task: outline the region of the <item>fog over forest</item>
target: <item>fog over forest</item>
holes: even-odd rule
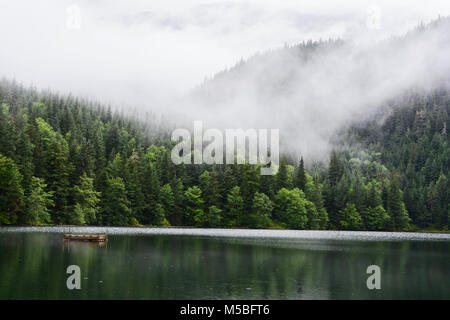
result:
[[[200,1],[169,1],[171,5],[136,1],[115,1],[106,5],[104,1],[47,1],[36,3],[16,1],[3,4],[0,14],[0,33],[3,48],[0,53],[1,76],[40,88],[92,98],[121,109],[162,114],[176,126],[189,126],[193,120],[203,120],[209,127],[230,128],[279,128],[283,146],[310,158],[320,158],[329,151],[329,141],[336,131],[353,120],[372,114],[389,99],[394,98],[411,88],[430,89],[442,84],[442,77],[448,74],[450,61],[446,58],[449,47],[449,26],[447,21],[426,32],[411,35],[407,32],[418,26],[450,13],[450,6],[444,1],[431,1],[425,6],[416,1],[405,4],[392,4],[388,1],[345,1],[337,5],[327,0],[314,4],[299,4],[295,1],[212,1],[207,4]],[[323,44],[308,46],[306,42],[323,40]]]

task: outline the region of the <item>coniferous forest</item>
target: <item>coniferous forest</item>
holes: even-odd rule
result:
[[[261,176],[257,165],[174,165],[170,157],[172,144],[169,130],[161,123],[151,120],[143,121],[135,117],[114,112],[108,107],[82,99],[24,87],[14,82],[3,80],[0,85],[0,225],[49,225],[56,224],[138,226],[143,225],[242,228],[332,229],[339,230],[447,230],[449,223],[450,184],[449,180],[450,152],[447,128],[449,124],[450,92],[444,89],[428,94],[412,92],[393,102],[384,113],[385,121],[375,119],[348,127],[339,134],[339,141],[325,163],[316,163],[287,154],[282,155],[278,173],[273,176]]]

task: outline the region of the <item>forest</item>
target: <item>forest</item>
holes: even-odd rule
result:
[[[0,225],[40,225],[181,226],[236,228],[265,228],[330,230],[447,230],[449,225],[450,184],[449,180],[450,152],[447,130],[450,101],[450,91],[442,89],[427,94],[413,91],[386,105],[382,112],[383,122],[376,118],[349,126],[340,132],[326,163],[315,163],[287,154],[282,155],[278,173],[272,176],[260,175],[258,165],[176,165],[171,162],[170,153],[172,146],[169,127],[151,120],[151,115],[144,121],[135,116],[123,114],[99,103],[26,87],[12,81],[2,80],[0,86]]]

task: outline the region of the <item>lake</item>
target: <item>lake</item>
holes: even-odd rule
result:
[[[16,227],[0,227],[0,299],[450,299],[450,234],[369,232],[257,230],[196,229],[184,228],[17,227]],[[75,242],[63,243],[62,234],[69,231],[73,233],[108,233],[108,242],[103,245]],[[65,284],[69,275],[65,272],[69,265],[78,265],[81,271],[81,290],[69,290]],[[366,283],[369,276],[366,272],[369,265],[378,265],[381,271],[381,289],[368,290]]]

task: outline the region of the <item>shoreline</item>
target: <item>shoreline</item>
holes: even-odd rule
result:
[[[61,234],[72,232],[74,228],[78,233],[105,233],[109,235],[137,235],[198,236],[216,238],[240,238],[292,240],[345,240],[368,241],[425,241],[429,240],[446,241],[450,241],[450,233],[429,232],[365,231],[347,231],[325,230],[291,230],[269,229],[231,229],[209,228],[171,227],[138,227],[76,226],[64,225],[62,226],[7,226],[0,227],[0,233],[17,232],[17,233],[36,232],[58,233]]]

